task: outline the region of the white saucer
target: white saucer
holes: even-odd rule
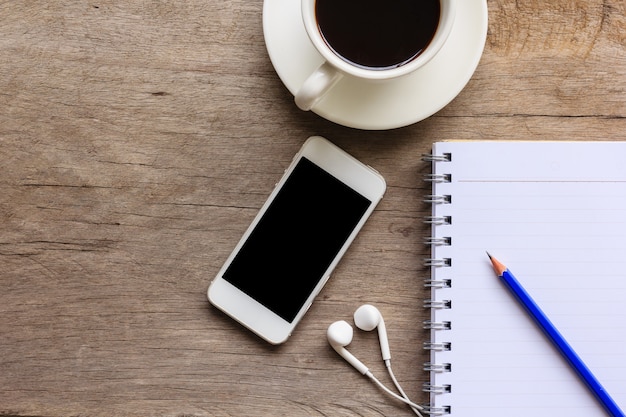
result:
[[[477,66],[483,51],[487,34],[488,16],[486,0],[458,0],[455,24],[446,44],[432,60],[414,73],[392,80],[381,82],[362,81],[346,75],[312,110],[323,118],[345,126],[363,129],[377,130],[398,128],[423,120],[440,110],[455,98],[469,81]],[[271,61],[279,77],[293,95],[309,75],[323,62],[322,57],[312,45],[302,23],[299,0],[264,0],[263,13],[263,24],[265,41]]]

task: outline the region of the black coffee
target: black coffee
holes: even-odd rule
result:
[[[438,25],[440,14],[440,0],[316,0],[316,16],[320,32],[328,45],[341,58],[358,66],[374,69],[387,69],[401,66],[418,56],[428,45],[432,39]]]

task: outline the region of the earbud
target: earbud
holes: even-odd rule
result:
[[[389,344],[384,321],[380,312],[377,308],[369,304],[365,304],[357,309],[354,314],[354,321],[356,326],[360,329],[366,331],[371,331],[378,327],[378,335],[383,361],[387,361],[391,359]]]
[[[368,372],[368,367],[361,362],[344,347],[348,346],[352,341],[353,337],[353,328],[344,320],[334,322],[330,325],[327,331],[327,338],[333,349],[349,363],[361,373],[364,375]]]

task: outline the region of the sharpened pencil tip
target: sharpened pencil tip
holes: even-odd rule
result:
[[[503,272],[508,268],[500,262],[489,254],[489,252],[487,252],[487,254],[492,264],[495,271],[498,275],[498,276],[502,276]]]

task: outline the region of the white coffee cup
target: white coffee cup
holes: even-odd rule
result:
[[[407,75],[420,68],[432,59],[441,49],[445,43],[450,33],[455,20],[456,0],[439,0],[440,14],[438,23],[432,38],[425,48],[415,57],[406,62],[387,68],[375,68],[357,64],[340,56],[326,41],[319,27],[316,12],[316,0],[301,0],[301,9],[304,26],[313,45],[325,60],[304,82],[295,95],[296,105],[303,110],[311,110],[319,100],[324,97],[343,76],[348,75],[367,81],[383,81]],[[395,0],[381,0],[381,4],[390,4]]]

